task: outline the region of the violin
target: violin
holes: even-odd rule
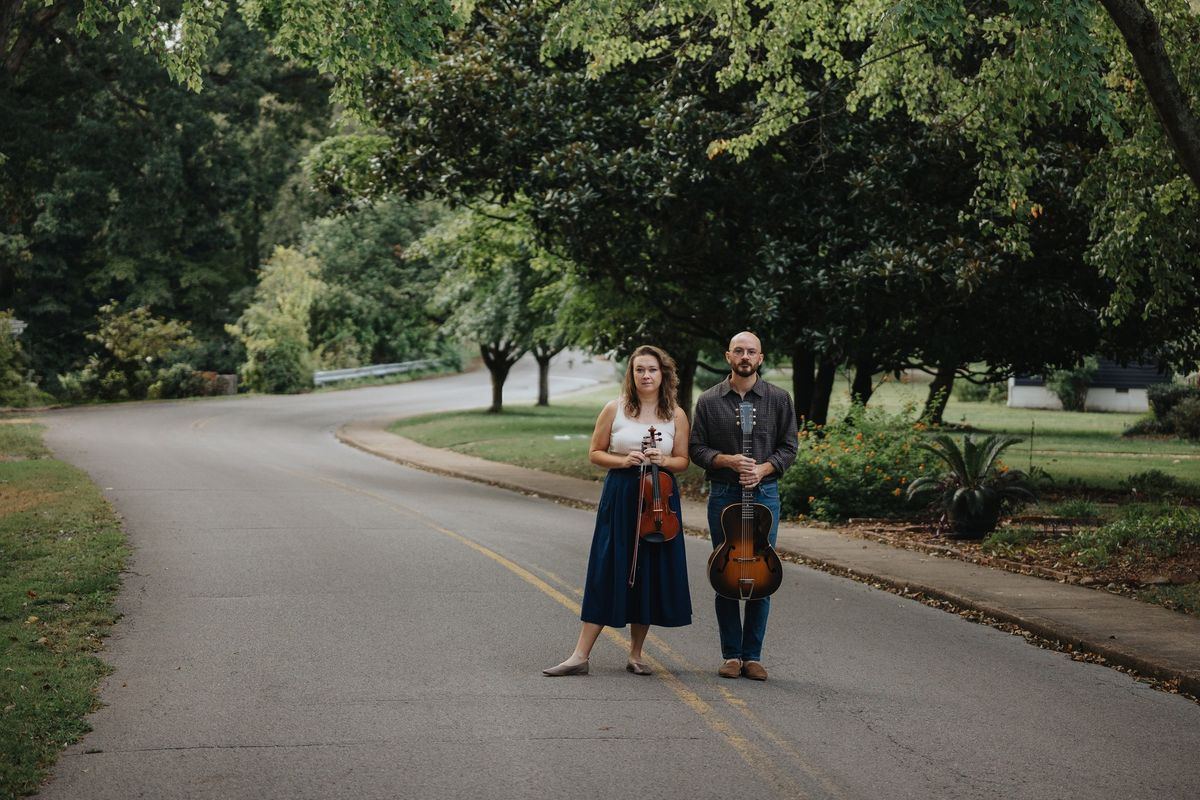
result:
[[[742,486],[742,501],[725,506],[720,517],[724,538],[723,543],[713,551],[708,560],[708,574],[711,585],[720,596],[737,600],[755,600],[769,596],[777,590],[782,582],[782,563],[770,543],[769,536],[774,519],[772,511],[767,506],[752,501],[753,488]],[[745,401],[740,404],[738,412],[738,424],[741,429],[743,455],[752,456],[751,435],[754,424],[754,410],[751,402]]]
[[[672,491],[672,478],[670,472],[652,463],[643,462],[639,482],[639,510],[637,531],[639,537],[649,542],[664,542],[672,540],[680,531],[681,527],[679,515],[670,508],[668,500]],[[663,435],[652,426],[642,444],[642,452],[661,441]]]
[[[632,588],[635,584],[638,562],[638,545],[643,539],[649,542],[668,542],[675,538],[681,530],[680,516],[668,505],[672,490],[672,476],[669,471],[649,462],[644,462],[640,465],[638,508],[628,582],[628,586]],[[651,425],[642,443],[642,452],[646,451],[652,443],[657,445],[663,435]]]

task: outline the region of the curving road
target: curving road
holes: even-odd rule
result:
[[[401,385],[295,397],[247,397],[81,409],[48,414],[48,442],[58,455],[88,470],[124,518],[134,552],[107,655],[116,670],[101,691],[106,707],[93,716],[94,732],[64,754],[41,798],[136,798],[729,798],[1189,798],[1200,796],[1200,707],[1107,670],[1029,646],[1022,640],[866,586],[793,565],[774,602],[765,658],[772,677],[766,684],[721,680],[715,621],[704,577],[706,542],[688,539],[696,619],[690,628],[653,631],[648,651],[659,671],[648,679],[626,674],[619,634],[600,639],[588,678],[544,679],[539,670],[566,657],[577,635],[580,588],[591,535],[592,513],[408,469],[340,445],[332,432],[347,420],[486,404],[486,372]],[[555,367],[554,393],[612,378],[610,365],[572,363]],[[527,402],[535,395],[532,364],[521,364],[510,379],[506,402]]]

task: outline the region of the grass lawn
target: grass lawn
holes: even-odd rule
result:
[[[1014,467],[1026,469],[1032,464],[1047,470],[1059,486],[1075,483],[1099,489],[1115,489],[1130,475],[1156,469],[1200,487],[1200,444],[1176,439],[1126,439],[1120,434],[1142,416],[1137,414],[1065,412],[1008,408],[1002,404],[960,401],[952,397],[946,409],[945,422],[985,432],[1007,432],[1025,439],[1010,450],[1006,459]],[[578,394],[545,408],[514,406],[497,416],[482,411],[430,415],[398,421],[390,430],[431,446],[448,448],[462,453],[583,478],[600,479],[604,472],[587,462],[588,444],[598,410],[618,392],[616,386],[607,386],[585,394]],[[926,385],[887,381],[878,389],[870,404],[898,413],[909,404],[919,409],[928,390]],[[839,380],[831,408],[831,418],[837,418],[848,406],[848,385]],[[698,469],[691,467],[683,481],[686,488],[697,488],[702,480]],[[769,379],[790,391],[790,376],[773,372]]]
[[[390,426],[389,430],[425,444],[483,458],[580,478],[602,480],[606,470],[591,465],[588,459],[589,445],[596,418],[604,404],[615,396],[616,387],[605,387],[595,391],[573,395],[548,407],[508,406],[502,414],[491,414],[484,411],[471,411],[448,414],[432,414],[400,420]]]
[[[946,423],[986,433],[1003,432],[1021,437],[1024,441],[1009,450],[1005,460],[1016,468],[1027,469],[1032,465],[1042,467],[1060,484],[1075,482],[1102,489],[1114,489],[1130,475],[1156,469],[1200,487],[1200,443],[1177,439],[1126,438],[1122,433],[1142,418],[1142,414],[1106,412],[1073,412],[1009,408],[1000,403],[964,402],[952,397],[943,416]],[[923,405],[928,389],[926,385],[888,381],[880,387],[870,403],[899,412],[907,404]],[[846,407],[848,391],[837,391],[838,409]]]
[[[41,426],[0,418],[0,798],[13,798],[34,792],[63,747],[89,730],[85,717],[97,705],[96,687],[109,668],[95,655],[101,648],[101,640],[115,619],[112,607],[126,550],[123,534],[112,509],[86,475],[69,465],[51,458],[41,442]]]

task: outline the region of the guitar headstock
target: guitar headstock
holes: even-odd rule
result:
[[[656,447],[663,437],[661,432],[656,430],[653,426],[650,426],[646,435],[642,441],[642,448],[643,452],[650,447]]]
[[[737,423],[740,429],[745,433],[749,433],[753,429],[756,419],[756,411],[752,403],[748,401],[744,401],[739,404],[737,415]]]

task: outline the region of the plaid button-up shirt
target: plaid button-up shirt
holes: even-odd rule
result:
[[[705,469],[706,480],[735,484],[739,483],[736,471],[727,468],[713,469],[713,461],[719,454],[742,454],[742,432],[737,423],[738,406],[744,399],[733,389],[728,378],[700,394],[696,404],[689,441],[689,454],[692,461]],[[786,391],[767,382],[760,376],[743,398],[752,403],[755,410],[755,423],[751,433],[751,455],[757,463],[771,462],[776,472],[768,480],[779,478],[795,460],[798,447],[796,418],[791,397]]]

